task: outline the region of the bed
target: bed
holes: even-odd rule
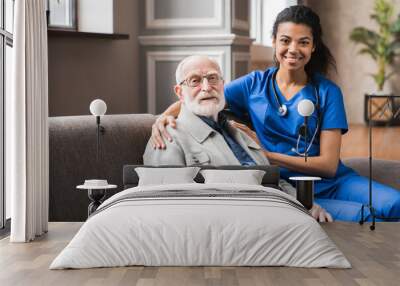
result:
[[[125,166],[124,171],[124,182],[127,188],[123,191],[106,200],[86,222],[72,240],[50,265],[50,269],[109,267],[136,265],[153,266],[277,266],[351,268],[350,263],[323,230],[298,201],[273,186],[279,176],[271,166],[260,166],[255,168],[267,170],[262,179],[262,185],[229,183],[183,183],[136,186],[138,180],[134,166]]]

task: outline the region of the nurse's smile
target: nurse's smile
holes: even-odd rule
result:
[[[304,57],[300,56],[299,57],[287,56],[283,56],[284,59],[290,64],[295,64],[304,59]]]

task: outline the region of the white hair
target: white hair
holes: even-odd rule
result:
[[[183,68],[186,63],[191,60],[198,59],[208,60],[214,64],[221,76],[222,76],[221,68],[220,67],[218,63],[213,59],[207,56],[203,55],[193,55],[185,58],[178,64],[175,75],[176,77],[176,83],[179,84],[185,79],[183,73]]]

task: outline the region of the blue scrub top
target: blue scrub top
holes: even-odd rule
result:
[[[294,156],[299,156],[291,149],[296,148],[300,126],[304,123],[304,118],[297,112],[297,104],[303,99],[309,99],[316,105],[316,96],[319,96],[320,130],[341,129],[343,135],[348,131],[348,127],[341,90],[336,84],[319,74],[314,77],[313,84],[309,83],[289,100],[282,95],[277,84],[272,82],[272,75],[278,68],[274,67],[263,71],[255,71],[225,85],[225,97],[231,111],[239,118],[243,118],[248,115],[263,146],[266,150]],[[335,178],[324,178],[315,185],[315,194],[329,193],[334,191],[336,182],[340,177],[355,172],[340,161]],[[308,121],[308,144],[317,127],[318,113],[316,108]],[[309,156],[318,156],[320,151],[320,140],[318,132],[308,152]],[[280,103],[287,105],[288,113],[284,116],[280,116],[278,109],[279,105],[274,95],[272,83],[275,86]],[[281,177],[287,179],[291,176],[300,176],[305,174],[281,168]],[[303,153],[305,149],[304,137],[302,137],[299,144],[299,152]]]

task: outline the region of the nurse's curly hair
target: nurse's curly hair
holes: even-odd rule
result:
[[[313,77],[315,73],[320,73],[326,76],[330,68],[336,71],[336,62],[328,47],[322,42],[322,30],[319,16],[312,10],[308,7],[301,5],[295,5],[282,10],[278,15],[273,26],[272,37],[276,39],[279,24],[286,22],[291,22],[297,24],[303,24],[311,28],[313,36],[313,40],[315,48],[310,60],[305,67],[306,72],[309,77]],[[279,64],[274,53],[274,60],[277,66]]]

